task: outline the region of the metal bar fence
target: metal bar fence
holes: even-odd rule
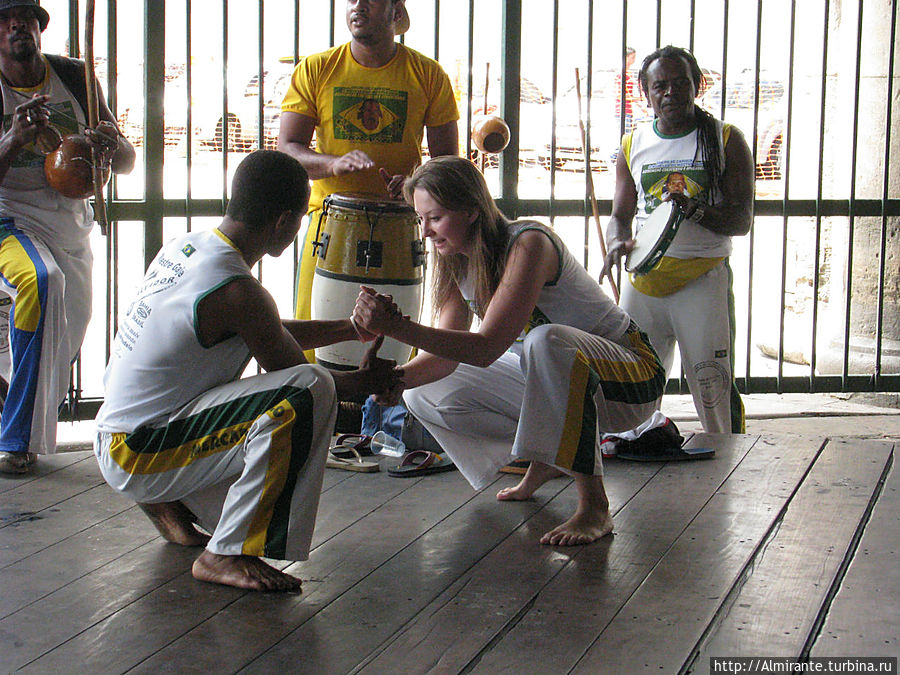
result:
[[[498,101],[513,133],[509,147],[487,169],[502,209],[510,216],[547,218],[592,272],[602,265],[587,198],[585,166],[597,172],[600,216],[611,213],[615,150],[632,119],[626,119],[626,47],[637,45],[643,55],[665,43],[689,45],[707,70],[710,86],[700,103],[741,128],[752,147],[758,177],[755,226],[733,254],[741,328],[737,381],[744,393],[900,391],[896,251],[900,218],[897,125],[891,105],[896,94],[897,0],[824,0],[800,5],[772,0],[740,3],[699,0],[623,0],[596,5],[592,0],[471,0],[463,6],[433,0],[431,29],[418,26],[402,40],[439,60],[452,78],[460,101],[461,152],[473,156],[470,132],[479,110],[476,77],[491,61],[500,62]],[[93,315],[103,322],[102,339],[86,344],[76,370],[65,416],[91,417],[103,393],[98,381],[112,343],[121,301],[139,267],[147,265],[167,235],[213,224],[227,204],[230,173],[246,151],[275,146],[280,101],[295,63],[342,40],[343,3],[338,0],[260,0],[255,6],[175,0],[147,0],[139,4],[107,0],[106,63],[108,101],[141,151],[140,177],[112,182],[111,231],[97,251],[106,264],[106,285]],[[270,273],[271,261],[259,266],[259,278],[278,290],[280,307],[290,313],[299,251],[295,245],[292,261]],[[572,66],[579,67],[586,84],[586,140],[572,145]],[[72,54],[78,55],[79,0],[57,0],[51,9]],[[854,63],[840,63],[832,55],[839,14],[852,18]],[[867,313],[868,294],[872,299],[875,335],[857,336],[857,317]],[[142,26],[139,65],[129,61],[136,25]],[[862,246],[859,237],[876,222],[875,246]],[[859,155],[865,138],[878,142],[871,158]],[[874,74],[883,85],[877,98],[865,86]],[[218,119],[210,136],[203,122],[213,108]],[[687,391],[682,378],[669,382],[669,391]],[[246,71],[251,78],[242,90],[234,75]],[[136,97],[129,84],[136,76],[144,83]],[[798,312],[797,297],[808,296],[806,310]],[[668,21],[666,11],[680,12],[681,22]],[[871,62],[871,52],[883,53],[883,62]],[[616,96],[620,103],[614,117],[609,113]],[[65,51],[46,40],[46,51]],[[553,39],[539,39],[550,25]],[[254,14],[258,30],[247,30]]]

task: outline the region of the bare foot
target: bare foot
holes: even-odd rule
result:
[[[256,557],[244,555],[225,556],[205,551],[193,562],[192,573],[195,579],[211,583],[218,583],[248,590],[290,592],[297,592],[301,590],[301,581],[297,578],[277,570]]]
[[[599,516],[579,510],[568,520],[541,537],[541,544],[560,546],[571,546],[588,544],[613,532],[613,520],[608,511],[603,516]]]
[[[541,544],[560,546],[568,546],[588,544],[613,532],[613,521],[609,509],[609,502],[606,494],[602,476],[576,473],[574,477],[578,495],[578,503],[574,515],[564,523],[543,535]]]
[[[539,487],[551,479],[565,474],[555,466],[533,461],[529,465],[527,472],[520,482],[516,486],[501,489],[497,494],[497,499],[501,501],[520,501],[529,499]]]
[[[179,501],[149,504],[145,503],[137,503],[143,512],[147,515],[158,531],[167,541],[185,546],[205,546],[211,537],[195,529],[196,517]]]

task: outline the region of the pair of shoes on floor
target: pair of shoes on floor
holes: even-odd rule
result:
[[[683,448],[684,439],[671,419],[667,419],[664,425],[650,429],[634,440],[619,440],[616,445],[616,457],[625,460],[649,462],[660,461],[679,461],[712,458],[716,451],[712,448]]]
[[[14,474],[19,475],[28,473],[37,460],[37,454],[30,452],[12,452],[0,451],[0,474]]]

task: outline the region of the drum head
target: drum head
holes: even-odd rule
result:
[[[644,274],[650,271],[664,254],[675,235],[683,217],[680,210],[672,200],[661,203],[650,215],[646,220],[636,236],[634,249],[627,255],[625,267],[628,272],[639,274]]]
[[[330,206],[359,211],[373,211],[383,213],[410,213],[414,210],[402,200],[395,200],[375,194],[358,192],[360,193],[347,192],[349,193],[334,193],[328,196],[324,201],[326,208]]]

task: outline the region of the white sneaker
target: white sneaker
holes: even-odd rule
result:
[[[36,461],[37,454],[30,452],[12,452],[0,451],[0,473],[11,474],[24,474],[29,472]]]

